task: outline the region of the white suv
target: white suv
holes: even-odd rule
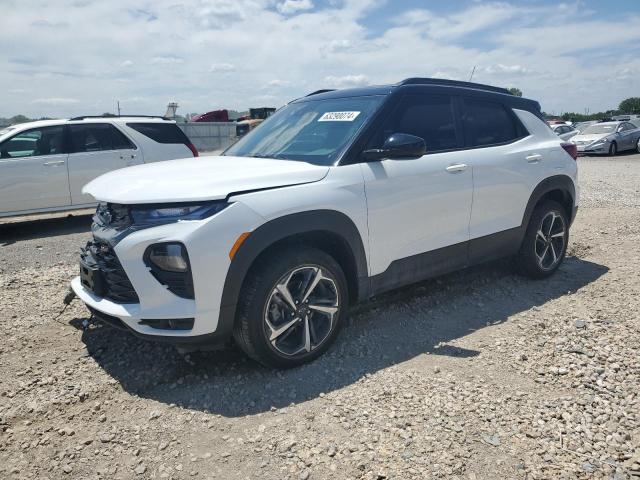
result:
[[[271,367],[291,367],[318,357],[329,347],[345,320],[350,304],[423,279],[501,257],[515,255],[522,272],[536,278],[548,277],[562,263],[578,201],[576,147],[562,142],[542,120],[539,103],[510,95],[506,90],[477,84],[431,79],[408,79],[396,85],[336,91],[320,91],[290,103],[218,157],[197,160],[180,160],[128,168],[99,177],[83,189],[101,202],[94,217],[93,238],[81,255],[81,275],[72,281],[72,288],[99,320],[128,329],[140,336],[179,343],[220,342],[233,337],[249,356]]]
[[[116,169],[143,163],[197,156],[198,152],[175,122],[158,117],[79,117],[68,120],[49,120],[19,124],[0,131],[0,217],[83,208],[95,205],[93,198],[81,191],[86,183],[103,174]]]

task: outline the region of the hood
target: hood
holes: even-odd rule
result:
[[[589,144],[602,139],[612,134],[610,133],[605,133],[601,134],[590,134],[586,135],[580,134],[573,136],[571,139],[572,142],[577,143],[579,142],[585,144]]]
[[[224,156],[207,156],[146,164],[125,168],[104,174],[85,185],[82,191],[100,201],[125,204],[182,202],[223,199],[232,193],[315,182],[325,177],[330,167],[318,166],[303,162],[271,159]]]

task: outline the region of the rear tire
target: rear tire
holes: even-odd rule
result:
[[[609,156],[615,156],[617,153],[617,146],[616,142],[612,142],[609,149]]]
[[[266,366],[276,368],[291,368],[311,361],[323,354],[332,344],[347,316],[349,302],[346,278],[340,266],[333,257],[318,249],[306,247],[298,247],[260,259],[248,275],[241,292],[233,334],[236,342],[248,356]]]
[[[556,271],[562,262],[565,256],[569,238],[569,224],[564,207],[555,201],[547,200],[535,208],[526,231],[524,239],[517,257],[517,263],[520,273],[531,278],[539,279],[548,277]]]
[[[639,138],[636,145],[636,150],[639,154],[640,152],[640,138]]]

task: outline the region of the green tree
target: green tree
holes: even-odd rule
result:
[[[508,88],[508,90],[511,94],[515,96],[522,97],[523,93],[522,92],[519,88],[513,87]]]
[[[619,112],[627,114],[640,114],[640,97],[632,97],[624,100],[620,103],[619,108]]]

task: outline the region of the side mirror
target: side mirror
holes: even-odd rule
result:
[[[361,152],[366,160],[377,160],[387,158],[417,158],[426,154],[426,145],[423,138],[408,134],[399,133],[395,133],[388,137],[381,149],[372,149]]]

